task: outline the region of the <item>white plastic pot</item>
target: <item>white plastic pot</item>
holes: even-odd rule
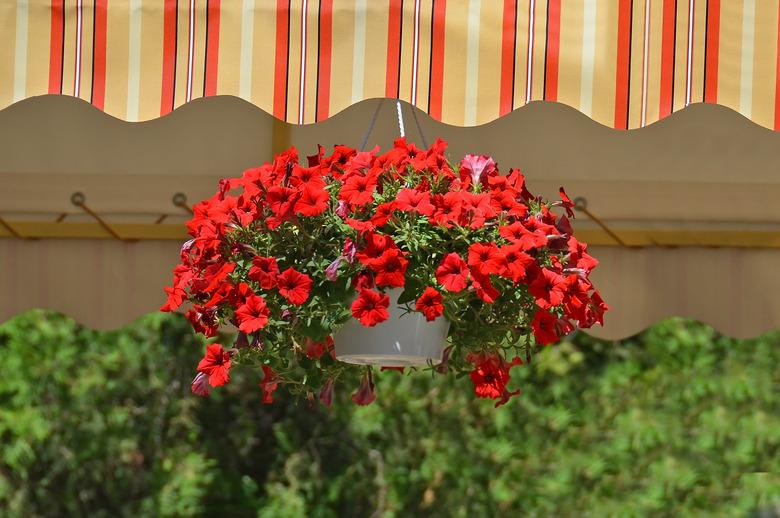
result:
[[[442,316],[429,323],[421,313],[405,313],[404,307],[399,307],[397,301],[403,290],[393,289],[386,292],[390,299],[388,310],[390,316],[387,320],[372,327],[365,327],[353,318],[334,336],[336,358],[341,361],[354,364],[399,367],[440,363],[449,329],[449,322]]]

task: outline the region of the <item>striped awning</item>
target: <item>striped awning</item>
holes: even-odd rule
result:
[[[778,15],[780,0],[394,0],[19,0],[0,2],[0,108],[40,94],[60,94],[78,97],[111,115],[130,122],[157,118],[196,98],[220,95],[238,96],[282,120],[301,125],[321,121],[362,100],[381,97],[403,99],[449,125],[468,126],[487,123],[535,100],[564,102],[604,125],[622,130],[643,127],[697,102],[715,103],[731,108],[765,128],[780,128]]]

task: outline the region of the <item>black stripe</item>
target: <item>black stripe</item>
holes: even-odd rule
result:
[[[631,62],[633,38],[633,0],[630,0],[629,27],[629,43],[628,70],[627,81],[626,104],[626,124],[625,129],[629,128],[630,103],[631,83]]]
[[[515,0],[514,11],[514,18],[513,41],[513,51],[512,74],[512,80],[511,103],[511,111],[515,110],[514,109],[515,79],[516,79],[516,62],[517,40],[517,27],[518,5],[518,0]]]
[[[93,104],[94,88],[94,83],[95,61],[95,38],[96,28],[97,6],[97,0],[93,4],[93,21],[92,44],[92,60],[91,66],[90,99],[90,103]]]
[[[546,100],[547,69],[548,51],[549,27],[549,0],[547,0],[546,18],[545,37],[545,54],[544,59],[543,82],[543,100]]]
[[[178,42],[178,0],[176,0],[175,11],[175,29],[174,52],[173,81],[172,92],[171,107],[171,111],[173,111],[175,106],[176,84],[177,57],[178,51],[177,52]]]
[[[432,0],[431,13],[430,47],[429,66],[429,72],[428,93],[427,102],[428,106],[427,109],[427,113],[430,114],[431,91],[432,73],[432,65],[434,45],[434,26],[435,8],[436,0]]]
[[[708,38],[708,30],[709,26],[708,22],[709,16],[709,0],[706,0],[705,7],[705,29],[704,52],[704,62],[703,77],[702,98],[702,102],[706,102],[706,95],[707,73],[707,60]]]
[[[319,0],[318,5],[318,10],[317,25],[318,35],[317,56],[316,75],[315,98],[315,122],[318,121],[319,90],[320,80],[320,51],[322,42],[321,37],[321,13],[322,5],[321,7],[322,0]]]
[[[64,2],[63,0],[62,7],[62,27],[61,50],[61,72],[59,93],[62,94],[63,93],[64,79],[64,58],[65,36],[65,30],[66,26],[65,17],[66,19],[65,12],[66,12]]]
[[[289,76],[289,64],[290,56],[289,52],[290,48],[290,40],[291,8],[291,0],[288,0],[287,13],[287,48],[286,52],[285,75],[285,91],[284,114],[284,121],[287,122],[288,100]]]
[[[206,7],[205,24],[206,34],[205,41],[204,58],[203,81],[203,92],[202,97],[206,96],[207,73],[208,67],[208,55],[209,33],[209,5],[211,0],[206,0]]]
[[[673,48],[672,71],[671,86],[670,109],[670,113],[672,113],[674,108],[674,88],[675,84],[676,62],[676,53],[677,25],[677,21],[678,7],[677,0],[675,0],[674,7],[675,10],[674,15],[674,27]]]
[[[402,48],[403,28],[404,8],[403,4],[403,0],[401,0],[400,10],[399,31],[399,47],[398,60],[397,83],[397,89],[396,98],[399,99],[400,97],[400,81],[402,58]]]

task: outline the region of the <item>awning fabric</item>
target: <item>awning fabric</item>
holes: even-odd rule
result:
[[[230,94],[250,102],[279,119],[300,125],[321,121],[362,100],[380,97],[401,98],[448,125],[467,126],[484,124],[538,99],[567,104],[608,127],[627,129],[643,127],[697,102],[716,103],[733,109],[761,126],[776,130],[780,125],[778,15],[780,0],[459,0],[126,0],[21,0],[0,3],[0,108],[33,96],[53,93],[78,97],[111,115],[130,122],[158,118],[196,98]]]

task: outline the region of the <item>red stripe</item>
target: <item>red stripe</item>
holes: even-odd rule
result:
[[[274,80],[274,93],[273,108],[275,117],[282,120],[286,120],[287,94],[288,58],[289,30],[289,4],[288,0],[277,0],[276,21],[275,63],[274,68],[275,75]]]
[[[618,30],[617,53],[615,110],[614,128],[618,128],[627,129],[628,99],[630,67],[631,27],[631,0],[620,0],[618,10]]]
[[[51,0],[51,24],[50,47],[49,82],[48,94],[60,94],[62,90],[63,43],[64,0]]]
[[[502,32],[501,68],[500,91],[500,105],[499,109],[500,115],[504,115],[512,111],[513,84],[514,74],[515,40],[516,36],[515,32],[516,0],[504,0]]]
[[[95,27],[93,57],[92,86],[92,104],[101,110],[104,108],[105,90],[106,68],[106,48],[107,4],[108,0],[95,0]]]
[[[445,24],[446,0],[436,0],[433,10],[433,27],[431,51],[430,92],[429,115],[436,120],[441,120],[442,113],[444,63]]]
[[[672,98],[674,71],[674,50],[676,34],[675,23],[675,0],[664,0],[663,11],[662,34],[660,93],[660,99],[659,118],[663,118],[671,114],[672,108]]]
[[[561,0],[549,0],[548,7],[548,16],[545,81],[545,100],[552,101],[557,101],[559,61],[560,33]]]
[[[389,0],[388,42],[387,47],[386,86],[386,97],[391,98],[397,97],[399,81],[399,57],[401,33],[402,0]]]
[[[775,131],[780,130],[780,94],[777,92],[780,92],[780,12],[778,18],[778,35],[777,50],[776,73],[775,100],[775,114],[774,127]]]
[[[707,11],[707,26],[706,31],[707,35],[706,48],[706,57],[705,68],[706,72],[705,83],[705,95],[704,102],[711,103],[717,103],[718,70],[719,48],[720,8],[720,0],[708,0]]]
[[[219,52],[220,18],[220,0],[210,0],[208,3],[208,16],[207,49],[206,59],[204,96],[212,96],[216,95],[217,89],[218,60]]]
[[[165,0],[164,4],[163,37],[163,59],[162,82],[161,103],[160,114],[164,115],[172,111],[173,107],[175,84],[177,20],[177,4],[176,0]]]
[[[329,114],[329,104],[331,73],[332,29],[332,8],[333,0],[321,0],[319,16],[320,25],[319,40],[319,58],[317,88],[317,120],[323,120],[328,118]]]

